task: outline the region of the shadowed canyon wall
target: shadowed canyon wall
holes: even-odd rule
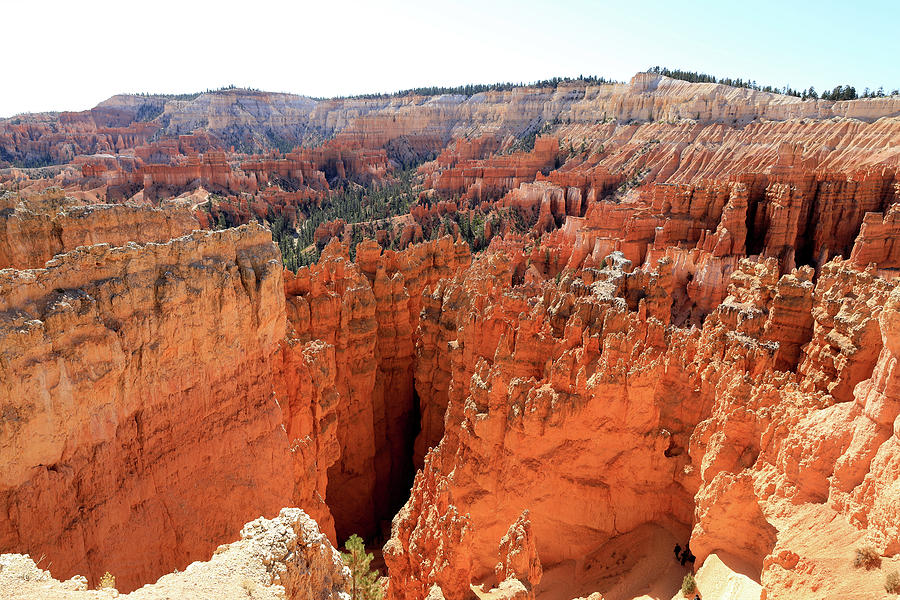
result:
[[[332,240],[316,266],[300,269],[296,276],[287,275],[286,288],[289,321],[300,339],[321,339],[334,346],[337,361],[336,386],[343,399],[337,419],[344,425],[340,431],[341,458],[329,471],[329,504],[338,525],[338,537],[342,539],[355,532],[368,537],[380,532],[380,521],[389,519],[406,498],[413,474],[412,444],[419,429],[419,408],[414,385],[414,351],[415,335],[423,288],[469,264],[469,246],[446,239],[420,245],[401,253],[384,252],[372,240],[359,245],[355,263],[349,260],[347,248]]]

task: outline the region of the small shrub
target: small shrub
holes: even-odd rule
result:
[[[108,572],[106,572],[101,577],[97,585],[97,589],[115,589],[116,586],[115,577]]]
[[[890,594],[900,594],[900,572],[895,570],[887,574],[884,586],[886,591]]]
[[[697,589],[696,582],[693,574],[689,573],[684,576],[682,584],[681,589],[682,594],[686,596],[690,594],[695,593]]]
[[[856,548],[856,555],[852,565],[857,568],[864,568],[868,570],[880,567],[881,563],[881,557],[875,548],[869,545]]]

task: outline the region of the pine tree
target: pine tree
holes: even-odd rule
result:
[[[363,540],[359,536],[354,534],[345,543],[346,552],[341,553],[342,560],[350,568],[352,575],[351,600],[381,600],[383,594],[378,573],[370,568],[370,564],[374,557],[371,553],[366,552]]]

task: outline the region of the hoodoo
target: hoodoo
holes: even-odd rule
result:
[[[233,88],[183,96],[119,95],[83,112],[25,114],[0,121],[0,593],[15,598],[87,598],[109,582],[132,597],[368,598],[374,588],[388,600],[545,600],[663,598],[865,598],[883,595],[900,563],[900,356],[900,95],[825,99],[736,82],[690,81],[689,74],[656,69],[621,83],[581,78],[325,100]],[[355,534],[362,537],[383,577],[372,585],[334,550]]]

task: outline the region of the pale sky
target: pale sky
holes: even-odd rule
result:
[[[195,2],[190,0],[112,1],[5,0],[0,8],[4,57],[0,87],[0,117],[27,111],[87,109],[116,93],[141,91],[183,93],[230,85],[321,96],[390,91],[420,86],[538,80],[555,76],[595,75],[624,80],[653,65],[756,80],[760,84],[824,90],[846,82],[861,91],[866,87],[900,88],[900,3],[896,0],[819,1],[653,0],[584,1],[468,0],[435,2],[396,0],[371,1],[333,0],[278,2],[266,0]]]

